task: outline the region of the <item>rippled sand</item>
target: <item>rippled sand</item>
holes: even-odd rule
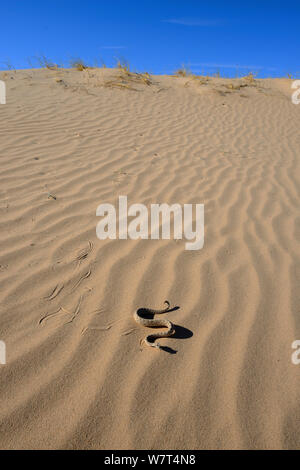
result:
[[[49,69],[0,73],[7,86],[7,105],[0,105],[0,339],[7,343],[7,365],[0,365],[0,448],[198,449],[243,449],[300,448],[300,403],[299,392],[300,366],[291,364],[291,343],[300,337],[300,246],[300,135],[299,128],[300,106],[291,104],[290,80],[202,80],[161,76],[143,80],[134,76],[119,78],[117,70],[57,71]],[[205,242],[202,251],[186,251],[184,240],[98,240],[96,236],[96,207],[103,202],[116,204],[119,195],[128,195],[128,203],[205,203]],[[180,308],[163,316],[178,325],[175,336],[160,341],[170,352],[139,347],[146,330],[135,324],[131,313],[138,307],[161,308],[165,299]]]

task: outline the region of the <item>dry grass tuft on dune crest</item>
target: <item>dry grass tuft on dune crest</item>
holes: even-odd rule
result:
[[[7,344],[7,364],[1,366],[0,401],[1,449],[210,449],[292,449],[300,447],[299,367],[291,363],[291,343],[300,337],[299,263],[300,257],[300,166],[299,107],[291,103],[291,79],[198,77],[182,72],[174,76],[153,76],[131,72],[124,62],[114,69],[86,67],[80,60],[68,70],[46,60],[43,69],[0,71],[0,79],[6,82],[7,104],[1,105],[0,158],[0,339]],[[103,202],[116,205],[119,195],[128,195],[128,203],[205,204],[205,239],[202,251],[185,251],[185,240],[99,240],[96,236],[96,207]],[[140,346],[140,340],[152,331],[137,324],[132,315],[139,308],[162,309],[166,298],[174,308],[162,316],[174,325],[175,335],[161,339],[162,351]]]

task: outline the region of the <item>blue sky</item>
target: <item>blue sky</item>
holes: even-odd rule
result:
[[[170,73],[183,64],[188,65],[196,73],[220,71],[223,75],[235,75],[236,71],[246,74],[249,70],[259,72],[259,76],[281,76],[289,73],[300,76],[299,52],[300,32],[300,3],[275,0],[246,1],[168,0],[112,0],[10,0],[1,4],[0,61],[4,62],[9,60],[14,68],[29,68],[28,59],[37,67],[36,56],[43,54],[55,62],[67,64],[70,59],[79,57],[92,63],[102,60],[109,66],[113,65],[115,57],[125,57],[134,70],[155,73]],[[3,62],[0,68],[7,68]]]

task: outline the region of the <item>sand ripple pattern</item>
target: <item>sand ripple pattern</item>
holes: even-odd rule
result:
[[[7,342],[7,365],[0,368],[0,448],[135,449],[216,449],[300,448],[299,368],[291,363],[291,343],[300,337],[300,143],[299,130],[300,106],[292,105],[289,93],[290,81],[259,82],[241,90],[221,90],[217,78],[205,84],[187,83],[185,78],[155,77],[155,85],[140,87],[137,91],[97,86],[96,78],[91,85],[85,72],[38,70],[10,72],[14,79],[7,78],[7,105],[1,106],[0,153],[0,339]],[[197,253],[184,250],[185,240],[97,240],[96,235],[96,207],[103,202],[116,204],[119,195],[128,195],[128,203],[205,203],[205,244]],[[186,339],[177,335],[163,341],[176,346],[177,354],[151,354],[150,348],[140,348],[141,327],[135,323],[132,313],[142,305],[160,305],[166,297],[181,310],[172,312],[172,321],[184,324],[194,335]]]

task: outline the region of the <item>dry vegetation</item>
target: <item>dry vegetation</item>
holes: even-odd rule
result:
[[[132,73],[127,70],[121,69],[120,73],[117,74],[112,80],[108,80],[104,82],[103,86],[110,88],[114,87],[133,90],[137,91],[136,85],[144,85],[148,86],[152,85],[151,76],[147,73]]]
[[[183,86],[186,87],[192,87],[195,85],[207,85],[213,78],[218,80],[215,83],[214,91],[223,96],[224,96],[228,93],[238,91],[245,87],[258,87],[257,73],[251,72],[244,76],[237,76],[236,78],[232,79],[226,77],[222,77],[220,71],[204,74],[198,75],[192,72],[191,71],[188,66],[182,65],[179,69],[175,71],[171,77],[180,78],[186,79]],[[244,97],[246,95],[241,95]]]
[[[92,65],[79,57],[70,59],[67,65],[55,63],[43,54],[32,58],[35,63],[38,62],[39,67],[48,70],[53,76],[55,82],[66,89],[91,94],[95,94],[91,89],[100,88],[126,90],[139,92],[146,89],[150,89],[154,92],[159,92],[169,87],[161,87],[158,80],[153,76],[146,72],[140,73],[132,70],[127,60],[123,58],[117,58],[115,66],[111,68],[107,66],[101,58]],[[252,88],[256,88],[258,92],[269,95],[271,91],[266,88],[266,83],[257,78],[257,73],[253,72],[243,75],[238,75],[234,78],[229,78],[221,75],[219,71],[212,73],[208,73],[202,72],[201,74],[193,73],[188,65],[183,65],[168,77],[173,78],[177,78],[179,86],[188,88],[197,93],[216,93],[221,96],[234,95],[245,97],[250,96]],[[6,65],[6,71],[2,71],[2,79],[7,79],[8,74],[17,73],[10,61],[1,62]],[[29,58],[28,61],[31,69],[36,68]],[[29,75],[24,78],[29,79],[33,77]],[[80,72],[77,79],[77,72]],[[245,90],[242,95],[242,90]]]
[[[74,59],[71,59],[70,63],[71,67],[77,70],[78,71],[83,71],[88,69],[89,68],[90,68],[82,59],[78,58]]]
[[[138,91],[137,86],[140,85],[152,86],[153,82],[149,73],[144,73],[130,72],[130,67],[127,61],[118,59],[117,62],[117,73],[112,76],[109,80],[104,80],[104,81],[101,85],[107,88],[112,88],[127,89],[135,91]]]

